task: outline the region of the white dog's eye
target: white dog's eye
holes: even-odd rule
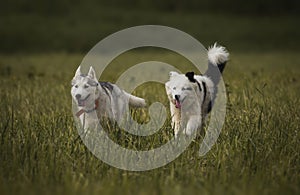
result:
[[[176,90],[176,87],[173,87],[173,90]]]
[[[88,85],[84,85],[84,88],[88,88],[89,86]]]
[[[78,88],[78,85],[75,85],[75,88]]]

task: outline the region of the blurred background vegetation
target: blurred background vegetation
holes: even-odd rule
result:
[[[253,0],[249,1],[233,0],[222,1],[210,0],[192,0],[188,1],[178,0],[129,0],[125,1],[119,0],[88,0],[84,1],[74,0],[49,0],[45,1],[35,0],[2,0],[0,8],[0,53],[29,52],[86,52],[90,49],[99,41],[112,33],[122,29],[138,25],[153,24],[170,26],[184,31],[192,35],[205,45],[218,41],[233,50],[251,51],[272,50],[298,50],[300,42],[299,24],[300,14],[300,0],[283,0],[279,1],[269,0]]]

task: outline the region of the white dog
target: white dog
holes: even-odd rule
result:
[[[170,77],[169,81],[165,84],[166,92],[168,96],[170,103],[170,110],[172,121],[172,126],[176,138],[180,132],[186,135],[190,135],[194,132],[201,127],[207,114],[211,111],[217,90],[217,86],[226,63],[228,60],[229,54],[224,47],[215,44],[208,49],[208,69],[204,75],[194,75],[194,72],[189,72],[185,74],[180,74],[176,72],[170,72]]]
[[[113,121],[119,122],[125,118],[128,110],[128,105],[135,107],[145,107],[146,105],[145,100],[141,98],[132,95],[119,88],[117,85],[107,82],[98,82],[94,69],[91,66],[87,75],[81,73],[81,67],[79,66],[76,72],[74,77],[71,82],[72,85],[71,92],[72,97],[77,107],[77,111],[76,116],[80,118],[81,124],[85,131],[98,121],[104,117],[109,119]]]

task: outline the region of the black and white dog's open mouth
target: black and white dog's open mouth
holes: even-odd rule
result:
[[[177,109],[181,109],[182,104],[185,99],[184,97],[180,102],[179,98],[175,98],[173,101],[173,103]]]
[[[90,96],[90,94],[85,97],[87,98],[81,99],[77,99],[78,105],[79,106],[81,106],[82,107],[86,105],[86,101]]]
[[[181,104],[179,100],[175,99],[174,102],[176,108],[180,109],[181,108]]]

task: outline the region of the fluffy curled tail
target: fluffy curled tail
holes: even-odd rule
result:
[[[221,76],[218,72],[222,73],[229,58],[229,54],[226,49],[225,47],[217,45],[217,43],[209,47],[207,55],[208,55],[208,68],[204,75],[208,76],[213,82],[216,86],[219,82]]]
[[[223,73],[224,69],[226,64],[229,59],[229,54],[226,49],[225,47],[217,45],[217,43],[215,43],[215,44],[209,47],[207,55],[208,55],[208,68],[204,75],[208,77],[209,77],[213,84],[214,92],[211,97],[212,103],[213,105],[216,96],[217,90],[217,86],[222,76],[221,74]]]
[[[144,99],[143,98],[137,97],[128,93],[125,94],[129,97],[129,105],[133,107],[145,107],[146,105],[146,103]]]
[[[222,73],[229,58],[229,54],[226,49],[226,48],[222,46],[218,46],[216,42],[215,44],[209,47],[208,50],[208,54],[209,66],[214,66],[218,67],[221,73]]]

